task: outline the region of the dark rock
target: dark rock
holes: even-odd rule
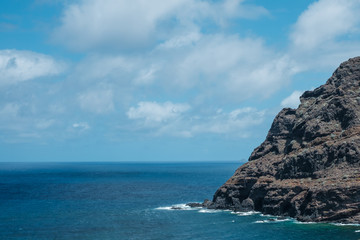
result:
[[[186,205],[193,208],[199,207],[203,207],[203,203],[187,203]]]
[[[227,182],[216,191],[212,201],[207,201],[202,204],[203,207],[218,209],[229,209],[237,211],[245,211],[254,210],[273,215],[294,217],[301,221],[329,222],[360,223],[360,56],[342,63],[326,83],[312,91],[307,91],[300,97],[301,103],[297,109],[284,108],[276,117],[264,142],[252,152],[248,162],[241,166]]]
[[[172,206],[171,209],[174,210],[182,210],[182,208],[180,207]]]

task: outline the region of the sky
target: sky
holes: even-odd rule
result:
[[[117,161],[132,162],[227,161],[246,161],[251,153],[265,138],[275,116],[284,107],[296,108],[299,103],[299,97],[304,91],[313,89],[325,83],[340,63],[360,54],[360,0],[302,0],[298,1],[278,0],[151,0],[1,0],[0,8],[0,161],[7,162]]]

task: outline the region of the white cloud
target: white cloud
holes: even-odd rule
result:
[[[236,109],[230,112],[226,112],[220,109],[210,114],[200,115],[193,115],[189,112],[190,106],[186,104],[175,104],[168,102],[160,104],[155,102],[140,102],[137,108],[130,108],[127,114],[129,119],[138,120],[138,125],[132,130],[148,130],[158,136],[166,135],[182,137],[191,137],[203,134],[231,135],[239,137],[248,137],[249,128],[260,124],[264,121],[265,111],[260,111],[254,108],[249,107]]]
[[[187,45],[193,44],[200,40],[201,36],[202,35],[198,32],[194,31],[195,32],[190,32],[182,35],[173,37],[158,46],[158,48],[162,49],[166,49],[179,48],[185,46],[189,46]]]
[[[71,48],[79,50],[89,50],[92,54],[79,64],[71,78],[89,85],[89,81],[110,84],[115,87],[117,92],[123,90],[122,98],[139,97],[139,88],[147,86],[146,97],[153,97],[151,93],[161,94],[170,92],[185,93],[196,90],[197,100],[201,99],[206,100],[214,98],[221,98],[225,101],[234,100],[238,102],[248,98],[260,95],[264,97],[268,97],[288,81],[294,72],[292,62],[282,55],[271,50],[266,46],[261,38],[252,37],[242,38],[238,35],[229,35],[224,33],[211,35],[202,33],[201,29],[210,25],[225,26],[230,19],[237,18],[256,18],[268,14],[266,9],[241,0],[209,1],[194,0],[146,1],[137,0],[129,2],[124,0],[115,1],[109,0],[88,0],[69,5],[65,9],[61,25],[55,32],[56,38]],[[152,37],[157,38],[148,49],[140,48]],[[115,49],[119,46],[127,49],[121,53]],[[105,46],[112,50],[112,54],[103,51]]]
[[[353,0],[319,0],[309,6],[307,10],[302,13],[295,24],[294,29],[291,35],[291,39],[296,49],[300,51],[311,50],[317,48],[321,48],[323,44],[328,44],[334,41],[339,37],[345,34],[350,34],[359,30],[358,25],[360,22],[360,2]]]
[[[204,36],[194,44],[186,49],[172,61],[169,60],[164,68],[168,71],[167,75],[164,79],[172,79],[172,83],[177,88],[191,89],[197,87],[205,98],[221,97],[223,99],[228,99],[239,101],[256,96],[268,97],[269,96],[289,81],[291,76],[297,72],[295,65],[287,56],[280,55],[274,52],[267,47],[260,38],[247,38],[243,39],[236,35],[228,36],[220,34]]]
[[[108,113],[114,110],[113,96],[113,92],[110,90],[91,90],[78,95],[78,99],[80,106],[82,109],[93,113],[100,114]]]
[[[303,91],[294,91],[291,95],[282,100],[281,105],[283,107],[297,108],[299,106],[300,102],[300,97],[303,93]]]
[[[52,76],[58,74],[63,71],[64,65],[56,61],[50,56],[29,51],[7,50],[0,50],[0,86],[3,85],[13,84],[19,82],[29,80],[40,77],[48,76]]]
[[[92,49],[120,49],[125,50],[130,48],[146,46],[150,42],[155,42],[159,40],[165,40],[174,32],[180,32],[201,26],[201,23],[210,19],[221,25],[226,25],[227,19],[236,18],[256,18],[268,13],[263,7],[261,7],[249,4],[245,4],[243,0],[226,0],[220,3],[197,0],[155,0],[151,1],[135,0],[130,1],[122,0],[82,0],[79,3],[68,5],[63,14],[61,21],[61,26],[54,32],[53,39],[58,42],[64,44],[73,50],[80,51]]]
[[[288,51],[288,56],[295,61],[298,69],[303,72],[310,71],[326,71],[331,72],[342,62],[356,56],[360,55],[360,43],[359,39],[360,33],[360,1],[356,0],[318,0],[308,6],[308,8],[299,16],[290,33],[290,39]]]
[[[247,107],[243,108],[236,109],[228,113],[224,112],[218,112],[212,116],[205,118],[199,119],[198,123],[193,125],[190,129],[189,133],[190,131],[194,135],[203,133],[226,134],[230,134],[241,137],[247,137],[248,129],[253,126],[261,124],[264,120],[265,115],[265,111],[260,111],[251,107]]]
[[[142,86],[146,86],[147,94],[154,94],[146,97],[155,97],[164,93],[186,93],[196,90],[197,98],[203,101],[220,97],[224,101],[231,101],[240,102],[246,99],[259,96],[266,98],[285,85],[298,70],[295,63],[287,56],[279,54],[267,47],[261,38],[241,38],[237,35],[228,35],[220,34],[208,35],[194,34],[188,33],[183,39],[175,37],[167,42],[161,43],[150,52],[144,52],[141,56],[111,55],[96,54],[86,58],[76,67],[76,71],[72,74],[71,79],[75,79],[86,87],[89,83],[96,84],[101,83],[110,84],[118,92],[122,91],[122,98],[137,97],[144,92]]]
[[[179,117],[183,113],[189,110],[190,106],[187,104],[179,103],[181,104],[175,104],[171,102],[160,103],[154,102],[139,102],[137,107],[132,107],[127,111],[127,115],[129,119],[139,119],[144,120],[146,124],[149,123],[162,123],[168,121],[173,120]]]
[[[86,122],[76,122],[78,123],[73,123],[72,126],[74,129],[79,129],[77,130],[84,131],[90,129],[90,127],[88,123]]]
[[[269,14],[267,10],[264,7],[255,5],[247,4],[244,3],[247,1],[241,0],[226,0],[224,1],[219,2],[221,3],[216,4],[211,8],[214,18],[219,20],[222,25],[226,25],[226,19],[236,18],[240,18],[255,19]]]
[[[138,76],[134,79],[134,83],[137,85],[146,85],[150,84],[154,81],[156,73],[159,69],[159,67],[155,65],[151,65],[150,67],[139,71],[139,72]]]
[[[144,44],[148,41],[155,29],[158,21],[165,17],[173,11],[180,5],[188,0],[178,0],[164,1],[160,0],[148,1],[136,0],[130,1],[122,0],[118,1],[110,0],[90,0],[88,1],[80,1],[80,3],[69,5],[65,11],[62,20],[62,24],[59,29],[55,32],[54,38],[59,42],[63,42],[69,47],[75,50],[82,50],[97,47],[103,47],[110,44],[113,48],[116,44],[120,49],[124,49],[128,47],[137,46]]]

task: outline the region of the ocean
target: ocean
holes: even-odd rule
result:
[[[190,202],[201,202],[206,198],[211,199],[214,193],[234,172],[241,163],[99,163],[0,163],[0,240],[16,240],[56,240],[68,239],[85,240],[150,239],[198,239],[285,240],[339,239],[343,240],[360,239],[360,226],[307,223],[300,223],[292,219],[277,220],[272,216],[264,216],[259,213],[235,213],[228,211],[219,211],[187,208],[184,204]],[[177,209],[171,209],[175,205]]]

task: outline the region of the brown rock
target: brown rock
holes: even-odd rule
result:
[[[228,209],[239,211],[254,210],[269,214],[294,217],[301,221],[360,223],[360,56],[342,63],[326,83],[312,91],[307,91],[300,97],[301,103],[297,109],[284,108],[276,117],[264,142],[252,152],[248,162],[241,166],[227,182],[217,190],[211,202],[206,202],[207,208]]]

